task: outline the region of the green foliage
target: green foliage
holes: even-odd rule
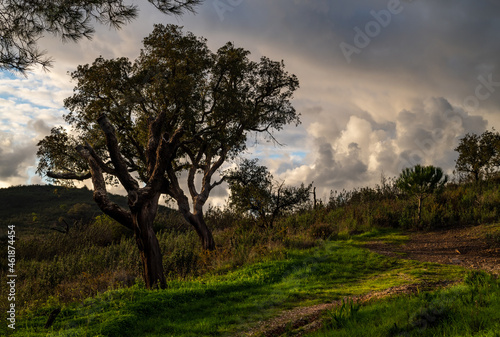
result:
[[[331,225],[327,223],[314,223],[314,224],[310,226],[309,233],[310,236],[314,239],[334,239],[337,237],[339,230],[337,226]]]
[[[302,206],[310,200],[310,193],[312,188],[312,184],[306,187],[303,184],[299,187],[284,186],[284,182],[280,183],[273,180],[273,177],[265,166],[261,166],[257,165],[257,159],[251,160],[244,159],[238,168],[232,171],[225,177],[229,185],[230,193],[229,206],[239,212],[244,213],[249,212],[251,216],[255,216],[266,227],[272,227],[277,217],[283,214],[292,212]]]
[[[418,202],[417,217],[417,226],[421,226],[422,212],[422,206],[423,200],[436,192],[442,191],[449,178],[443,173],[442,168],[437,168],[433,166],[425,166],[417,165],[411,168],[407,168],[402,171],[396,182],[396,186],[401,190],[411,196],[415,196]]]
[[[492,131],[486,131],[480,135],[468,133],[461,139],[459,144],[455,150],[460,155],[456,161],[456,171],[469,176],[467,178],[472,180],[477,183],[498,169],[500,162],[500,133]]]
[[[338,329],[346,327],[349,324],[356,324],[357,314],[360,309],[360,304],[356,303],[356,305],[352,299],[346,301],[346,299],[342,299],[342,303],[341,306],[327,311],[327,315],[329,316],[329,320],[327,323],[328,326],[333,329]]]
[[[37,43],[39,39],[48,33],[59,36],[65,41],[77,41],[83,38],[91,38],[95,32],[92,24],[93,20],[118,28],[135,18],[138,13],[137,6],[133,4],[124,4],[122,0],[107,0],[48,2],[41,3],[23,0],[3,1],[0,5],[0,11],[2,15],[2,23],[0,27],[0,51],[0,69],[16,70],[25,73],[35,65],[40,65],[45,68],[51,66],[53,59],[44,56],[45,52],[38,49]],[[148,0],[160,11],[167,14],[180,14],[185,10],[191,11],[202,1],[196,0],[173,1],[169,0]]]
[[[407,295],[375,301],[361,307],[354,316],[355,319],[337,319],[345,324],[331,326],[331,316],[325,316],[325,327],[322,331],[309,335],[326,337],[341,336],[464,336],[498,336],[500,305],[498,301],[500,297],[500,281],[494,276],[481,272],[470,272],[466,275],[464,284],[435,292],[423,292],[413,296]],[[348,317],[346,309],[343,317]],[[333,311],[339,313],[340,308]],[[355,320],[355,324],[348,323]]]
[[[445,176],[441,168],[437,168],[433,166],[425,166],[417,165],[413,167],[404,169],[396,182],[397,187],[403,191],[412,195],[422,196],[426,196],[433,193],[438,190],[442,189],[449,179]]]

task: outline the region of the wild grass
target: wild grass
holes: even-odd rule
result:
[[[500,336],[500,281],[491,275],[481,272],[469,272],[463,284],[448,289],[422,293],[415,296],[403,296],[380,300],[353,309],[348,305],[339,308],[333,309],[325,315],[323,331],[308,335],[312,337],[361,336],[448,336]]]
[[[279,259],[271,257],[222,274],[214,273],[186,280],[170,280],[168,289],[148,291],[139,283],[129,288],[110,290],[82,302],[64,305],[53,298],[38,309],[26,312],[19,324],[20,336],[55,336],[62,335],[89,336],[211,336],[234,335],[244,331],[279,312],[288,308],[327,302],[351,295],[358,295],[399,285],[432,280],[457,279],[464,276],[464,269],[454,266],[443,267],[433,264],[422,264],[381,256],[356,245],[357,238],[347,241],[326,241],[320,246],[307,249],[287,249],[284,256]],[[62,311],[54,324],[48,331],[43,327],[51,311],[62,306]]]

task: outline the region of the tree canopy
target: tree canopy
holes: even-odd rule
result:
[[[310,200],[310,196],[312,184],[306,187],[303,183],[300,187],[285,186],[284,182],[279,182],[274,180],[272,175],[265,166],[257,165],[258,159],[251,160],[244,159],[236,170],[231,171],[227,178],[230,189],[230,206],[240,213],[249,213],[253,216],[257,217],[265,227],[272,227],[275,219],[280,214],[294,210]]]
[[[459,155],[455,167],[457,172],[466,174],[472,177],[473,181],[477,183],[484,177],[491,173],[500,166],[500,134],[497,132],[487,130],[480,135],[469,133],[464,136],[455,150]]]
[[[173,25],[156,25],[152,33],[144,39],[144,47],[134,63],[126,58],[110,59],[97,58],[92,65],[81,65],[71,74],[76,84],[73,95],[64,101],[69,113],[64,117],[73,129],[70,133],[61,127],[54,128],[49,136],[40,141],[38,153],[39,162],[38,171],[57,181],[93,179],[94,198],[104,212],[122,224],[136,230],[136,235],[154,235],[151,228],[160,195],[165,194],[174,199],[186,220],[194,226],[206,249],[212,249],[216,246],[203,218],[203,207],[213,189],[223,182],[224,177],[217,178],[217,172],[225,162],[237,156],[246,148],[249,133],[263,133],[271,137],[286,124],[299,122],[299,117],[290,101],[298,85],[297,77],[284,71],[284,64],[264,57],[258,62],[250,61],[248,51],[228,43],[214,53],[209,50],[204,39],[182,31],[180,27]],[[128,193],[129,211],[113,203],[107,197],[106,185],[120,183]]]
[[[417,213],[419,221],[421,218],[422,202],[430,195],[444,187],[448,180],[448,177],[446,176],[441,168],[432,166],[433,165],[427,166],[416,165],[413,167],[404,169],[396,181],[396,186],[403,191],[417,198],[418,204],[418,209]]]
[[[119,28],[133,19],[138,15],[138,10],[135,4],[126,3],[122,0],[61,0],[54,1],[35,0],[2,0],[0,4],[0,69],[19,71],[24,73],[35,65],[40,65],[45,68],[51,66],[52,59],[46,56],[46,52],[38,48],[38,40],[46,34],[60,36],[63,41],[77,41],[83,38],[91,39],[94,33],[94,21],[114,27]],[[164,13],[177,15],[185,11],[193,11],[195,6],[202,2],[202,0],[147,0],[160,11]]]

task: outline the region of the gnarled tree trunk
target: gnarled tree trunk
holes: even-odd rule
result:
[[[197,233],[201,240],[203,249],[206,250],[210,250],[210,251],[215,249],[215,242],[211,231],[206,224],[204,220],[202,212],[196,212],[190,215],[188,219],[189,223],[194,227]]]
[[[158,240],[153,230],[153,222],[157,213],[159,194],[156,194],[152,199],[137,203],[130,207],[133,221],[136,241],[138,246],[143,267],[143,276],[147,289],[156,288],[166,288],[166,282],[162,260],[162,256]]]
[[[177,202],[181,213],[184,217],[187,222],[194,227],[200,239],[204,250],[210,250],[210,251],[215,249],[215,242],[211,231],[207,225],[204,220],[202,208],[204,203],[195,203],[194,212],[190,212],[190,206],[187,197],[183,196],[177,198]]]

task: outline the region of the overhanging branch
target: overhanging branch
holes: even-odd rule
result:
[[[53,179],[68,180],[76,180],[81,181],[86,180],[91,178],[92,176],[90,172],[80,172],[82,173],[74,172],[56,172],[48,171],[47,174],[48,177]]]

